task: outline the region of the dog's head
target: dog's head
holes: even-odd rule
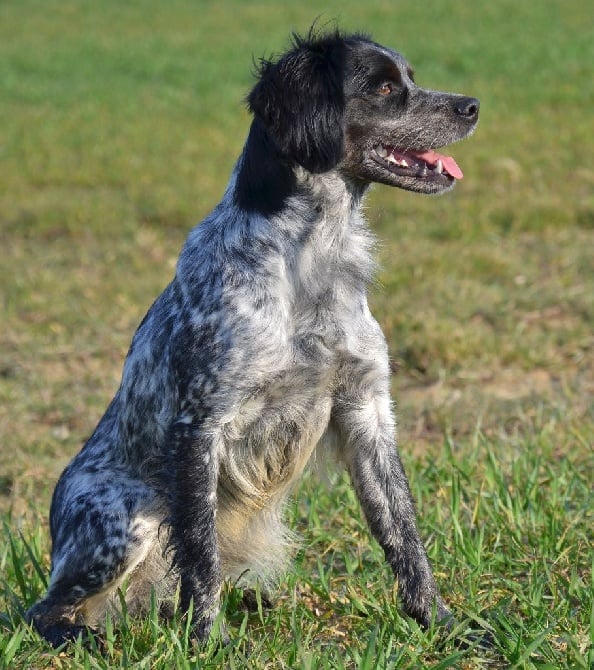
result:
[[[258,69],[259,80],[248,97],[249,108],[264,125],[281,155],[313,173],[322,173],[337,168],[351,178],[365,183],[376,182],[424,193],[439,193],[451,188],[463,174],[453,159],[437,153],[435,149],[460,140],[474,131],[478,120],[479,101],[474,98],[420,88],[414,82],[411,68],[400,54],[375,43],[365,36],[334,33],[316,36],[311,32],[306,38],[295,36],[292,49],[276,60],[262,60]]]

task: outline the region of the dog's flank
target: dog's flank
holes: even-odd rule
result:
[[[479,117],[477,99],[417,88],[404,57],[361,36],[333,34],[295,38],[292,48],[276,61],[263,61],[248,102],[254,121],[221,203],[190,233],[179,258],[175,278],[150,309],[134,337],[124,367],[121,386],[91,438],[62,474],[53,495],[50,522],[53,543],[51,579],[47,595],[30,609],[27,617],[53,645],[75,637],[85,627],[99,625],[118,588],[125,584],[129,609],[143,609],[154,590],[166,606],[179,586],[182,609],[192,609],[195,636],[206,638],[216,617],[223,578],[272,580],[286,565],[286,551],[292,536],[282,523],[284,502],[313,454],[338,446],[369,524],[395,574],[405,611],[424,625],[450,615],[439,594],[415,522],[414,506],[395,443],[395,426],[389,391],[389,360],[384,334],[368,310],[366,291],[373,274],[373,240],[359,208],[371,181],[425,193],[444,192],[462,175],[454,160],[434,150],[471,134]]]

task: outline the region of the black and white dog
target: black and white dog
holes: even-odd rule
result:
[[[373,239],[361,214],[361,202],[372,181],[426,194],[449,191],[462,174],[454,160],[434,150],[468,136],[477,125],[479,102],[474,98],[423,89],[414,84],[412,70],[401,55],[360,35],[311,34],[294,38],[290,50],[275,61],[263,60],[247,103],[254,117],[247,140],[221,203],[190,234],[181,253],[175,277],[146,315],[132,341],[119,389],[91,438],[62,474],[54,492],[50,520],[53,543],[51,579],[47,594],[28,611],[28,619],[52,644],[59,644],[98,624],[121,586],[131,609],[142,607],[154,590],[165,603],[179,587],[181,608],[192,611],[196,638],[207,638],[218,610],[222,580],[246,575],[266,580],[284,567],[288,534],[281,520],[286,499],[314,452],[334,451],[347,467],[370,528],[394,571],[405,612],[424,625],[451,616],[440,596],[415,521],[414,506],[396,445],[386,341],[368,308],[366,293],[373,271]]]

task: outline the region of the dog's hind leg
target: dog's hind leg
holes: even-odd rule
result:
[[[77,467],[70,466],[64,473],[56,489],[52,504],[51,523],[53,544],[50,583],[46,595],[27,612],[27,619],[54,647],[76,638],[101,622],[110,601],[128,576],[143,562],[159,542],[158,537],[159,518],[156,509],[155,495],[144,483],[131,478],[124,472],[111,470],[99,473],[84,465]]]

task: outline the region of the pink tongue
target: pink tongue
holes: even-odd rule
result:
[[[442,161],[443,167],[450,175],[456,179],[463,179],[463,174],[460,168],[452,157],[441,155],[431,150],[424,152],[409,152],[413,155],[423,160],[431,165],[435,165],[439,159]]]

